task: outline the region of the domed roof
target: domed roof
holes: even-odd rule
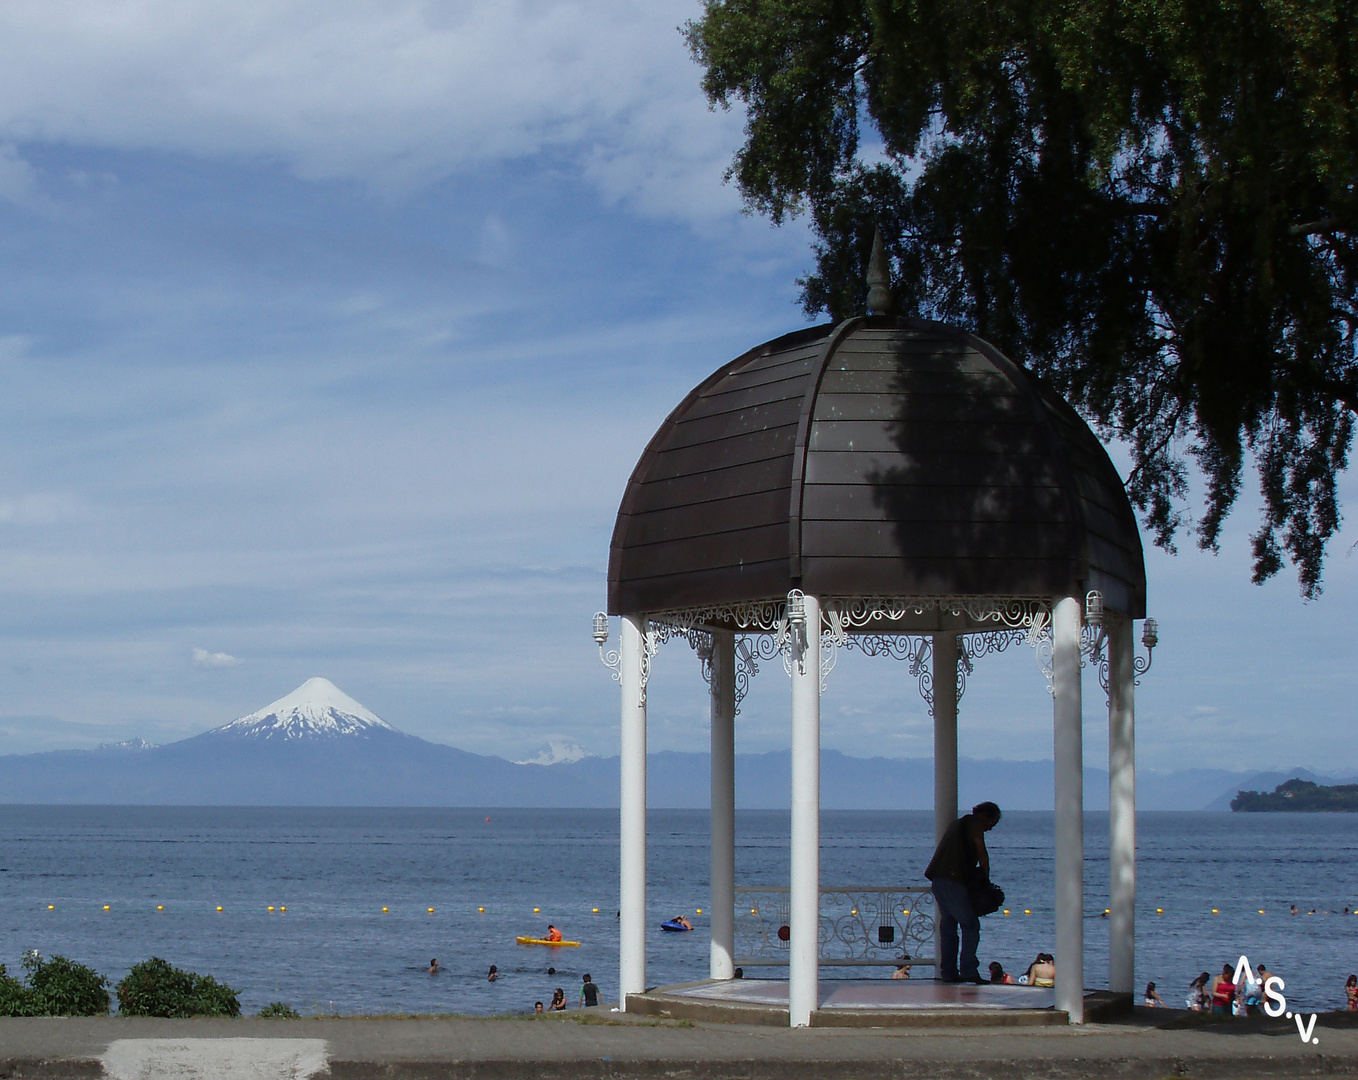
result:
[[[871,315],[795,332],[757,347],[723,367],[694,389],[658,430],[632,473],[615,525],[609,565],[609,610],[633,614],[784,598],[793,587],[821,597],[1050,597],[1102,591],[1108,611],[1145,617],[1144,559],[1137,523],[1119,475],[1093,432],[1060,396],[981,339],[943,324]]]

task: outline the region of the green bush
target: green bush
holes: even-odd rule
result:
[[[85,965],[77,964],[62,956],[54,955],[45,960],[36,950],[23,957],[22,963],[26,973],[26,984],[8,975],[4,966],[0,964],[0,1016],[90,1016],[107,1014],[110,1006],[107,979]]]
[[[19,980],[8,974],[4,965],[0,963],[0,1016],[28,1016],[28,999],[26,990]]]
[[[281,1002],[273,1002],[261,1009],[257,1016],[265,1018],[284,1018],[293,1019],[300,1018],[300,1014],[288,1004]]]
[[[162,958],[153,958],[133,966],[116,987],[120,1015],[177,1018],[200,1016],[218,1016],[239,1017],[240,1009],[236,991],[208,976],[201,976],[175,968]]]

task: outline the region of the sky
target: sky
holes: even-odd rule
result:
[[[616,754],[618,695],[590,637],[590,615],[604,605],[607,546],[623,486],[647,439],[693,384],[753,345],[806,324],[795,281],[813,265],[807,227],[748,217],[722,174],[741,138],[741,114],[708,109],[678,27],[700,11],[692,0],[414,3],[397,0],[17,0],[0,7],[0,719],[0,754],[87,747],[136,737],[168,743],[249,713],[320,674],[405,732],[521,760],[552,744]],[[1358,530],[1348,523],[1333,545],[1323,598],[1305,604],[1288,572],[1261,588],[1249,584],[1247,540],[1259,503],[1246,497],[1215,557],[1183,544],[1177,557],[1148,549],[1149,597],[1162,640],[1138,693],[1138,762],[1149,769],[1310,767],[1325,773],[1358,772],[1354,644]],[[924,758],[932,749],[928,715],[903,665],[846,654],[831,676],[823,710],[823,744],[850,754]],[[961,753],[972,757],[1050,758],[1051,705],[1029,649],[979,663],[961,704]],[[671,643],[657,658],[650,697],[652,749],[705,749],[706,692],[688,647]],[[737,726],[741,751],[788,746],[788,683],[777,662],[758,675]],[[1087,760],[1107,755],[1103,697],[1091,675],[1085,690]]]

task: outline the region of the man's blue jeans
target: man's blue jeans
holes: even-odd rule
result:
[[[938,931],[940,936],[941,952],[939,975],[944,981],[973,980],[979,978],[978,950],[980,931],[979,919],[974,912],[966,884],[946,879],[938,879],[932,883],[932,891],[936,900]],[[959,951],[959,928],[960,932],[960,956]]]

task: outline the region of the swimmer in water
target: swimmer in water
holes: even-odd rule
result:
[[[433,975],[438,973],[440,969],[439,961],[436,959],[431,959],[428,971],[429,974]]]
[[[539,1001],[534,1002],[534,1014],[543,1014],[544,1010],[543,1002]]]
[[[487,980],[492,982],[497,981],[499,976],[497,966],[495,965],[491,965],[487,976]]]

